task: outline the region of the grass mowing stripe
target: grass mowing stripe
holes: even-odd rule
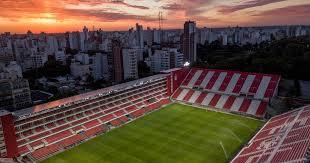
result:
[[[262,122],[260,121],[240,116],[216,112],[202,110],[185,105],[177,104],[172,104],[162,109],[147,115],[130,123],[97,137],[82,144],[41,162],[77,163],[88,162],[117,163],[122,162],[134,163],[165,162],[178,162],[183,163],[192,162],[196,163],[211,162],[226,162],[239,150],[241,146],[249,140],[257,129],[262,126]]]

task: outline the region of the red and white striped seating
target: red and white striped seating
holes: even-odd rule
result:
[[[267,102],[260,100],[253,99],[249,99],[243,96],[238,96],[219,94],[210,92],[208,93],[199,91],[195,91],[190,89],[179,88],[179,91],[175,92],[180,94],[175,98],[176,100],[194,104],[199,105],[206,106],[214,108],[221,109],[233,112],[237,112],[255,116],[260,117],[262,117],[264,114],[267,106]]]
[[[246,162],[275,162],[273,163],[282,162],[305,162],[305,155],[309,149],[310,145],[310,106],[308,106],[271,118],[264,126],[253,138],[239,153],[232,161],[233,163]]]
[[[207,106],[213,108],[222,109],[227,111],[245,114],[260,117],[264,116],[269,100],[274,94],[281,76],[276,75],[262,74],[233,71],[205,69],[192,68],[180,87],[176,90],[172,96],[172,99],[198,105]]]
[[[264,74],[253,73],[234,71],[223,70],[205,69],[192,68],[187,77],[183,82],[181,86],[185,88],[192,88],[196,87],[213,92],[220,92],[224,94],[233,95],[242,94],[253,95],[255,99],[260,99],[269,98],[273,96],[278,83],[281,76],[276,75]]]

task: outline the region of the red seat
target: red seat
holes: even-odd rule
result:
[[[131,112],[137,109],[135,106],[130,106],[124,109],[128,112]]]
[[[188,101],[194,93],[196,91],[192,90],[189,90],[188,92],[183,99],[183,101]]]
[[[67,131],[63,131],[59,133],[53,135],[46,138],[45,139],[48,143],[52,143],[60,140],[67,137],[71,136],[72,134],[70,131],[66,130]]]
[[[171,103],[172,102],[168,99],[163,99],[158,102],[162,105],[166,105]]]
[[[251,100],[247,99],[244,99],[240,107],[239,111],[242,112],[247,112],[248,109],[251,103]]]
[[[41,132],[45,130],[43,126],[39,126],[41,127],[36,127],[35,130],[37,132]]]
[[[67,125],[63,125],[53,129],[50,131],[53,133],[66,129],[71,126],[68,125],[70,124],[65,124]]]
[[[119,119],[123,122],[125,123],[129,121],[129,119],[125,116],[121,116]]]
[[[123,114],[127,114],[123,111],[125,110],[120,110],[116,112],[114,112],[115,115],[119,117],[125,115]]]
[[[21,154],[22,155],[27,153],[30,152],[30,151],[26,145],[24,146],[18,147],[18,151],[20,155]]]
[[[131,113],[130,115],[135,118],[142,116],[145,112],[145,110],[143,109],[138,109],[140,110],[136,110],[136,111]]]
[[[82,126],[75,126],[77,127],[73,127],[72,130],[76,132],[84,129],[83,128]]]
[[[235,96],[229,96],[226,102],[223,107],[224,109],[228,109],[229,110],[233,104],[236,98]]]
[[[266,110],[268,104],[266,103],[268,102],[261,102],[257,110],[256,115],[259,116],[263,116]]]
[[[160,105],[158,103],[155,103],[148,105],[148,108],[152,110],[154,110],[160,108]]]
[[[85,134],[87,137],[91,137],[99,133],[105,132],[106,130],[107,129],[101,126],[98,126],[96,127],[85,131]]]
[[[84,119],[81,119],[71,123],[72,126],[74,126],[82,123],[87,121],[89,119],[85,118],[82,118]]]
[[[119,107],[113,107],[115,108],[108,109],[104,111],[105,114],[110,113],[116,111],[120,109]]]
[[[75,135],[71,137],[65,139],[59,142],[59,144],[60,144],[64,147],[68,147],[73,145],[83,140],[84,139],[83,136],[79,135],[81,134],[76,134],[78,135]]]
[[[210,106],[215,107],[221,97],[221,95],[217,94],[215,94],[212,99],[210,103],[209,104]]]
[[[100,118],[101,121],[106,122],[110,121],[111,120],[116,117],[112,114],[110,114],[105,116],[104,116]]]
[[[33,152],[32,152],[31,156],[37,160],[41,160],[50,155],[54,153],[55,153],[61,149],[58,145],[59,144],[53,144],[48,146],[47,146],[43,148],[37,150]]]
[[[39,140],[40,141],[37,141],[30,143],[30,146],[34,148],[38,146],[43,144],[43,142]]]
[[[177,89],[175,93],[174,93],[172,98],[175,99],[179,96],[182,90],[183,89]]]
[[[115,119],[111,121],[110,120],[111,125],[115,126],[116,127],[120,125],[121,125],[121,121],[119,119]]]
[[[93,121],[87,122],[84,124],[83,124],[86,128],[90,128],[101,124],[100,123],[98,120],[91,120]]]

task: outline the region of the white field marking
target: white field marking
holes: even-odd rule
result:
[[[251,128],[247,125],[242,123],[240,123],[241,125],[247,128],[252,131],[253,131],[255,130]]]
[[[253,131],[255,130],[251,128],[247,125],[243,123],[238,120],[237,119],[238,125],[240,125],[247,128],[248,129],[252,131]]]
[[[228,129],[235,138],[241,143],[243,141],[239,138],[240,137],[236,135],[232,130],[228,128]]]
[[[225,149],[222,143],[222,141],[220,141],[220,144],[224,152],[226,159],[228,159],[228,157]]]

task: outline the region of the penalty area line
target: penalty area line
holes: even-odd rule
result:
[[[238,137],[240,136],[238,136],[230,129],[228,129],[235,138],[241,143],[242,143],[242,140]]]
[[[222,141],[220,141],[220,144],[224,152],[226,159],[228,159],[228,156],[224,147]]]

